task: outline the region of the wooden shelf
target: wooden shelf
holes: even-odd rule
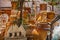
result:
[[[9,7],[0,7],[0,10],[11,10],[13,8]]]

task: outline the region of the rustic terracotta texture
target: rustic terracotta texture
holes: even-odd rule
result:
[[[45,28],[49,28],[50,27],[46,24],[40,24],[41,26],[39,28],[31,26],[28,28],[31,28],[26,30],[27,32],[28,37],[29,36],[34,36],[32,38],[30,37],[31,39],[36,40],[46,40],[47,36],[47,34],[48,30],[43,29]],[[32,33],[35,28],[35,30],[36,32],[35,31],[32,35]],[[37,34],[33,34],[35,33],[37,32]]]

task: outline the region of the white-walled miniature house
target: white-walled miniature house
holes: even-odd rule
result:
[[[6,33],[5,37],[9,37],[10,35],[13,36],[15,35],[12,33],[18,32],[18,26],[16,25],[11,25],[9,29]]]
[[[12,25],[7,32],[5,36],[5,40],[9,40],[11,38],[14,38],[12,40],[16,38],[20,39],[21,37],[22,39],[22,40],[26,39],[24,40],[27,40],[26,36],[26,32],[23,26],[22,25],[19,27],[15,24],[16,25]],[[10,38],[8,39],[6,38]]]
[[[22,24],[18,29],[20,30],[18,31],[22,33],[21,34],[25,37],[26,35],[26,31],[23,26]]]

